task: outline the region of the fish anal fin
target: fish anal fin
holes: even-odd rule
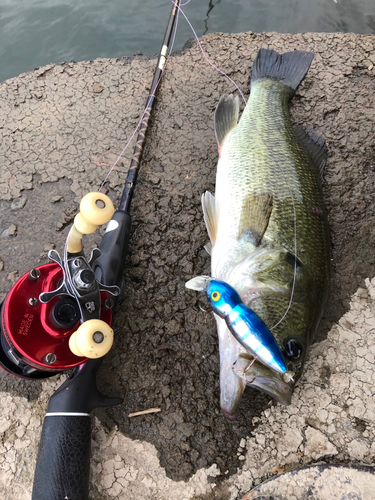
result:
[[[320,178],[322,177],[324,168],[328,157],[327,151],[324,139],[319,136],[316,131],[310,128],[306,129],[302,126],[298,124],[293,126],[294,133],[299,143],[306,153],[314,166],[317,170],[317,172]]]
[[[217,236],[218,222],[219,212],[218,205],[214,196],[207,190],[202,196],[202,204],[204,219],[207,230],[212,246],[214,246]]]
[[[273,198],[271,194],[267,193],[255,194],[257,193],[251,193],[245,198],[242,209],[241,222],[239,229],[238,240],[244,237],[248,237],[252,241],[255,246],[259,246],[266,230],[267,229],[273,206]]]
[[[228,97],[223,96],[221,97],[215,111],[214,120],[214,124],[215,134],[218,145],[219,155],[226,136],[233,128],[235,128],[238,122],[239,112],[239,100],[237,96],[235,98],[231,93]]]

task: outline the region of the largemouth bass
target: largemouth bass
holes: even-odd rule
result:
[[[282,403],[289,404],[295,383],[301,374],[308,350],[316,332],[328,295],[330,271],[330,249],[327,218],[321,188],[321,177],[327,154],[322,142],[309,136],[302,127],[293,128],[289,115],[289,102],[312,62],[314,53],[297,51],[280,55],[276,51],[260,49],[253,66],[250,96],[240,120],[238,98],[221,98],[215,113],[215,131],[219,152],[216,181],[215,198],[207,191],[202,198],[204,218],[211,242],[211,277],[227,283],[237,291],[243,303],[260,317],[272,333],[284,357],[287,368],[296,375],[288,382],[256,356],[243,368],[243,360],[249,358],[249,354],[233,335],[223,317],[215,315],[219,335],[221,402],[222,411],[230,417],[235,416],[246,383],[266,392]],[[187,283],[188,288],[198,289],[197,284],[203,278],[196,278]]]

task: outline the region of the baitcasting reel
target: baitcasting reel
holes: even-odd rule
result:
[[[113,343],[112,312],[114,301],[111,296],[117,297],[121,291],[117,285],[105,285],[99,282],[93,270],[94,262],[101,254],[100,249],[94,249],[89,260],[85,258],[82,245],[82,235],[93,233],[99,225],[108,222],[114,213],[114,208],[110,199],[103,193],[90,193],[83,198],[80,205],[80,212],[75,219],[66,241],[63,259],[54,249],[47,254],[52,263],[34,268],[19,279],[8,294],[1,306],[1,321],[0,366],[7,372],[16,377],[26,379],[40,379],[55,375],[59,372],[71,369],[91,359],[97,359],[105,355],[110,349]],[[107,231],[111,231],[111,223],[107,226]]]

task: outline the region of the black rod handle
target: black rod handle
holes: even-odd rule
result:
[[[131,218],[129,214],[119,210],[114,213],[110,222],[108,223],[106,231],[101,241],[100,246],[101,255],[93,262],[92,266],[96,279],[105,285],[116,285],[121,288],[123,277],[126,256],[130,237],[131,223]]]
[[[44,421],[37,460],[32,495],[32,500],[88,500],[91,444],[91,419],[89,415],[58,414],[47,414]]]

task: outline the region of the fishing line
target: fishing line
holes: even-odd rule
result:
[[[196,40],[201,51],[203,56],[210,65],[217,71],[227,78],[236,88],[239,92],[246,105],[246,100],[241,90],[237,84],[223,71],[212,63],[206,55],[197,35],[192,25],[187,17],[180,7],[173,1],[175,0],[171,0],[172,2],[178,9],[184,17],[192,31]],[[192,0],[188,0],[183,6],[189,3]]]
[[[291,187],[288,179],[280,163],[262,136],[256,125],[251,115],[250,119],[253,123],[253,125],[260,138],[266,147],[268,151],[278,166],[286,183],[292,200],[294,220],[294,249],[295,253],[294,272],[293,281],[290,299],[287,309],[283,316],[270,330],[272,330],[278,326],[285,318],[291,307],[295,289],[297,266],[297,225],[295,203]],[[202,54],[208,63],[216,70],[228,79],[238,90],[246,106],[247,102],[242,92],[237,84],[223,71],[212,63],[208,58],[205,53],[197,35],[192,25],[187,17],[178,4],[177,7],[184,17],[191,29],[194,35]],[[189,4],[191,0],[186,1],[182,6]],[[174,1],[171,2],[176,5]]]
[[[280,163],[262,136],[257,127],[253,119],[250,115],[250,119],[253,123],[254,127],[260,138],[266,147],[269,153],[272,157],[278,166],[287,185],[292,202],[293,209],[294,223],[294,249],[295,255],[294,270],[293,281],[290,299],[288,306],[283,316],[274,326],[269,329],[272,330],[278,326],[285,318],[291,307],[292,302],[294,294],[296,281],[297,263],[297,220],[296,215],[295,202],[292,190],[288,179]]]
[[[104,186],[113,170],[129,146],[131,142],[141,125],[143,119],[145,115],[148,110],[145,108],[133,133],[120,154],[108,172],[105,178],[100,186],[98,190],[100,192]],[[178,25],[179,17],[179,11],[178,9],[174,29],[172,41],[161,75],[155,86],[151,91],[150,94],[155,94],[157,88],[163,76],[166,67],[173,49],[174,44]],[[190,0],[184,4],[185,5],[190,2]]]
[[[281,172],[285,182],[288,188],[290,196],[292,201],[294,221],[294,250],[295,254],[294,269],[293,281],[290,299],[288,306],[283,316],[274,326],[269,329],[272,330],[278,326],[285,318],[291,307],[292,302],[294,294],[296,280],[297,264],[297,220],[296,215],[295,202],[292,190],[288,179],[282,167],[280,161],[276,157],[272,150],[268,145],[260,132],[257,127],[252,116],[250,116],[250,119],[253,123],[255,129],[259,136],[259,137],[266,147],[269,153],[275,161]]]
[[[174,45],[179,19],[179,13],[181,12],[193,33],[204,59],[217,71],[230,81],[238,91],[246,105],[247,103],[246,98],[237,84],[226,73],[211,62],[206,54],[192,25],[186,15],[181,8],[191,2],[191,0],[179,5],[173,0],[171,0],[178,10],[174,30],[172,42],[168,54],[162,73],[157,83],[151,93],[154,94],[160,82],[170,57]],[[278,326],[285,318],[290,309],[294,294],[296,280],[297,262],[297,227],[295,203],[291,187],[287,177],[280,163],[262,136],[251,116],[250,118],[256,131],[270,154],[278,166],[287,185],[292,200],[294,219],[294,245],[295,255],[294,272],[292,288],[290,300],[286,311],[281,319],[269,330],[272,330]],[[112,166],[101,185],[98,191],[100,192],[115,167],[127,149],[139,128],[146,112],[146,109],[145,109],[133,133],[122,151]]]
[[[155,93],[155,92],[160,82],[170,57],[174,45],[178,24],[180,11],[185,18],[193,33],[196,39],[201,51],[203,56],[212,67],[219,72],[224,76],[236,87],[240,94],[246,106],[246,100],[241,90],[237,84],[223,71],[217,67],[209,60],[204,51],[201,45],[198,37],[194,29],[189,20],[178,4],[173,0],[172,2],[178,9],[171,46],[161,75],[154,89],[153,88],[151,94]],[[104,186],[107,181],[113,170],[124,154],[138,130],[141,125],[143,119],[146,112],[146,108],[142,114],[136,127],[133,133],[120,154],[108,172],[105,178],[100,186],[98,190],[100,192]],[[192,0],[188,0],[180,6],[186,6]]]

